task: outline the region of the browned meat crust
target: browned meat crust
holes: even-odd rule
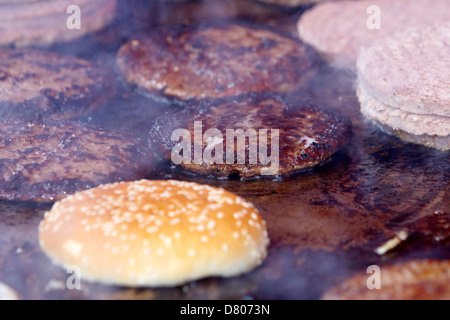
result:
[[[342,148],[348,141],[351,134],[351,123],[349,119],[338,111],[323,109],[308,103],[299,103],[281,95],[272,93],[260,94],[253,93],[231,98],[197,101],[191,103],[183,109],[169,111],[155,120],[155,124],[151,132],[151,136],[167,159],[171,159],[172,150],[180,140],[172,141],[171,137],[174,129],[187,129],[191,133],[192,153],[191,159],[194,159],[194,121],[201,121],[203,126],[203,134],[206,130],[215,128],[219,130],[226,140],[226,129],[234,130],[239,129],[245,130],[254,129],[257,135],[261,133],[260,129],[279,129],[279,169],[273,176],[284,176],[302,169],[312,167],[323,161]],[[262,165],[260,161],[254,165],[249,162],[249,139],[245,143],[246,154],[245,164],[237,164],[237,152],[234,153],[234,163],[230,164],[226,159],[225,150],[223,164],[210,164],[203,160],[202,164],[195,164],[192,160],[191,164],[181,164],[184,169],[193,172],[218,177],[227,177],[238,174],[242,178],[252,178],[261,176],[261,169],[271,165]],[[269,154],[272,149],[270,132],[267,136],[267,148]],[[210,142],[203,140],[202,148],[203,152]],[[258,155],[262,152],[258,146]],[[233,150],[237,151],[237,144]],[[226,144],[225,140],[221,143]]]
[[[371,274],[356,275],[340,285],[329,290],[323,297],[323,299],[330,300],[432,300],[439,299],[446,300],[450,299],[450,288],[448,284],[450,281],[450,261],[444,261],[425,260],[421,261],[412,261],[397,265],[380,268],[381,276],[381,288],[369,290],[366,283]]]
[[[65,42],[80,38],[84,35],[98,31],[104,28],[113,21],[116,13],[116,0],[79,0],[75,1],[69,0],[48,0],[30,1],[0,0],[0,45],[5,45],[17,47],[38,46],[47,46],[59,42]],[[79,5],[81,12],[81,29],[69,30],[66,24],[68,18],[67,9],[72,5]]]
[[[122,133],[107,131],[83,123],[63,121],[54,122],[50,121],[43,124],[33,124],[17,121],[2,121],[0,128],[0,199],[45,202],[57,201],[67,195],[105,183],[142,178],[152,167],[154,163],[149,149],[141,144],[136,140]]]
[[[312,64],[315,58],[309,48],[295,39],[287,37],[266,29],[235,24],[218,23],[175,27],[159,30],[146,37],[128,42],[120,50],[117,56],[117,62],[127,81],[154,94],[162,94],[184,100],[195,98],[216,98],[237,95],[249,92],[263,91],[290,92],[300,87],[308,81],[313,72]]]
[[[27,49],[13,50],[0,50],[0,119],[11,119],[33,120],[41,118],[66,119],[84,116],[113,96],[115,92],[114,77],[111,72],[92,62],[72,57],[45,51]]]

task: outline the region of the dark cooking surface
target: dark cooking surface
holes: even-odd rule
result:
[[[271,243],[268,257],[262,266],[243,276],[228,279],[214,278],[206,279],[175,288],[151,289],[142,288],[136,289],[104,286],[82,282],[81,290],[66,289],[66,281],[70,274],[52,264],[39,249],[37,227],[49,205],[40,204],[0,202],[0,280],[13,288],[25,299],[318,299],[331,286],[338,284],[356,273],[365,273],[369,265],[388,265],[410,260],[427,258],[450,259],[450,201],[450,168],[449,153],[405,143],[380,131],[373,125],[363,120],[359,113],[359,106],[353,87],[354,77],[351,73],[323,66],[304,96],[314,99],[318,104],[339,109],[348,115],[353,123],[353,134],[350,144],[325,164],[285,180],[264,180],[256,181],[216,180],[171,171],[162,167],[161,172],[150,178],[169,178],[187,180],[219,186],[237,193],[256,205],[267,223]],[[101,122],[111,127],[134,128],[141,139],[147,139],[144,133],[149,121],[166,107],[123,92],[121,97],[105,110],[94,115],[91,120]],[[116,38],[108,38],[109,34],[90,38],[91,49],[103,49],[92,54],[84,47],[76,54],[94,59],[104,59],[108,65],[112,62]],[[408,231],[410,238],[383,256],[378,256],[373,250],[393,237],[400,230]],[[153,109],[144,116],[141,111],[153,105]],[[136,21],[132,27],[140,27]],[[125,31],[120,37],[128,37]]]

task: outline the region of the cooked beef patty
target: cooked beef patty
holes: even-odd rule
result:
[[[146,37],[128,42],[120,50],[117,56],[117,62],[127,81],[155,94],[161,94],[185,100],[196,98],[214,98],[237,95],[248,92],[265,91],[290,92],[300,87],[307,82],[312,74],[312,58],[309,49],[300,42],[265,29],[234,24],[203,24],[199,26],[179,26],[157,31]]]
[[[177,164],[172,153],[185,157],[180,165],[185,169],[192,172],[218,177],[228,177],[236,174],[243,178],[259,177],[263,175],[276,176],[284,176],[302,169],[314,166],[328,158],[346,144],[351,134],[351,124],[349,119],[338,111],[323,109],[307,103],[300,103],[278,94],[257,94],[253,93],[231,98],[197,101],[182,109],[169,111],[155,120],[151,135],[166,158]],[[190,137],[190,149],[180,150],[181,142]],[[182,139],[176,129],[187,129],[189,136]],[[275,158],[269,163],[263,161],[262,157],[270,155],[274,157],[278,155],[278,165]],[[238,129],[242,129],[243,136],[234,138],[233,133],[239,134]],[[202,126],[199,138],[198,129],[199,122]],[[276,130],[278,130],[278,148],[276,144]],[[239,154],[239,150],[246,149],[244,153]],[[214,163],[211,159],[219,160]],[[199,153],[202,157],[198,158]]]
[[[114,19],[116,11],[116,0],[94,0],[96,1],[82,0],[75,1],[69,0],[46,0],[32,1],[28,0],[24,1],[0,0],[0,45],[11,45],[16,47],[20,47],[42,45],[46,46],[58,42],[70,41],[90,33],[98,31],[106,27]],[[81,29],[69,29],[66,22],[70,20],[71,13],[67,13],[67,9],[72,5],[78,5],[81,13]]]
[[[67,119],[84,116],[114,95],[115,89],[113,80],[114,76],[107,70],[92,62],[51,52],[28,49],[9,50],[0,48],[0,119],[12,118],[27,119],[51,118],[58,119]]]
[[[2,121],[0,127],[0,199],[45,202],[57,201],[67,195],[105,183],[142,178],[152,167],[154,163],[149,149],[133,138],[122,133],[107,131],[83,123],[63,121],[50,121],[43,124],[34,124],[17,121]]]
[[[323,295],[323,299],[328,300],[430,300],[441,299],[446,300],[450,299],[450,287],[448,284],[450,281],[450,261],[420,260],[413,260],[408,262],[397,265],[382,267],[380,268],[381,276],[381,288],[370,290],[367,286],[368,279],[372,275],[366,273],[357,275],[344,282],[338,286],[331,289]]]

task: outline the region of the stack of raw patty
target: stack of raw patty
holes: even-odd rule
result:
[[[450,20],[449,0],[435,0],[431,1],[425,0],[398,0],[394,1],[388,0],[362,0],[360,1],[337,1],[321,3],[304,13],[299,19],[298,28],[300,38],[314,47],[328,60],[334,65],[353,69],[361,48],[370,46],[395,32],[406,28],[435,23],[444,23]],[[371,25],[378,21],[379,26]],[[378,16],[376,9],[379,9]]]
[[[116,8],[116,0],[97,0],[93,1],[85,0],[22,0],[18,1],[10,0],[0,0],[0,45],[13,45],[17,47],[36,45],[48,45],[56,42],[69,41],[80,37],[88,33],[97,31],[103,28],[111,22],[115,14]],[[81,16],[81,28],[72,30],[67,27],[67,21],[70,16],[67,9],[72,5],[76,5],[80,8]]]
[[[389,37],[366,50],[362,50],[357,62],[358,74],[358,96],[361,103],[361,110],[364,115],[375,121],[385,130],[407,141],[422,144],[444,150],[450,149],[450,76],[448,72],[450,65],[450,24],[425,26],[418,28],[406,29]]]

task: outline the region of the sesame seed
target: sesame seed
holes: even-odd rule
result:
[[[159,228],[154,226],[146,228],[146,232],[149,233],[153,233],[159,230]]]

